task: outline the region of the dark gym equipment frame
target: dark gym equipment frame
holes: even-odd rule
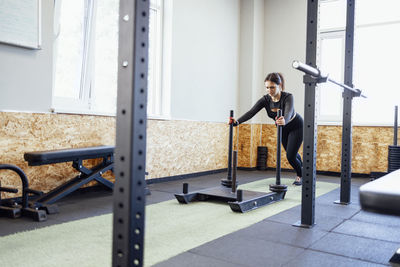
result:
[[[355,94],[352,90],[343,90],[343,103],[342,136],[341,168],[341,176],[340,199],[334,202],[337,204],[342,204],[346,205],[350,204],[351,188],[351,171],[352,149],[352,101]],[[347,7],[345,41],[345,62],[344,81],[345,85],[353,88],[353,61],[354,39],[354,35],[355,5],[354,0],[347,0]]]
[[[233,109],[230,113],[231,122],[229,126],[229,142],[228,179],[222,182],[220,186],[210,188],[191,192],[189,192],[189,183],[183,183],[183,192],[179,194],[174,194],[179,203],[187,204],[195,200],[203,201],[210,200],[215,200],[228,203],[232,211],[244,213],[273,203],[284,199],[287,190],[287,186],[280,183],[280,175],[281,171],[280,167],[281,155],[281,136],[282,126],[277,126],[277,167],[276,184],[270,185],[270,192],[259,192],[247,190],[236,190],[237,181],[236,180],[237,158],[237,151],[233,151],[233,126],[232,122],[233,114]],[[281,116],[280,109],[277,117]],[[233,152],[233,167],[232,164],[232,150]],[[229,180],[230,184],[230,187],[227,186]]]
[[[232,186],[232,168],[228,167],[228,169],[227,178],[221,180],[221,185],[222,185],[229,188],[235,188],[233,187]],[[232,148],[233,150],[232,145],[230,145],[228,151],[228,166],[232,166],[232,157],[233,155]],[[232,144],[233,140],[233,127],[230,127],[229,130],[229,144]],[[230,121],[232,121],[233,117],[233,109],[230,113]]]
[[[354,33],[354,22],[355,0],[347,0],[345,64],[345,84],[339,83],[322,74],[316,67],[318,32],[318,28],[319,0],[308,0],[307,13],[306,65],[296,62],[292,66],[306,73],[304,77],[305,91],[304,126],[303,163],[302,209],[301,207],[301,220],[293,225],[307,228],[312,227],[315,223],[315,195],[316,173],[316,145],[317,145],[316,88],[317,83],[325,82],[329,81],[344,88],[343,93],[343,117],[341,179],[341,187],[340,200],[335,202],[341,204],[350,204],[351,182],[352,130],[351,116],[352,108],[352,99],[356,96],[362,96],[360,90],[354,89],[352,84]]]
[[[108,171],[113,170],[114,162],[114,146],[97,146],[95,147],[90,147],[52,150],[46,151],[28,152],[24,154],[24,158],[28,163],[29,166],[38,166],[57,163],[72,162],[72,167],[80,173],[75,177],[48,192],[40,196],[34,200],[34,204],[36,207],[46,209],[48,214],[54,213],[57,211],[50,211],[53,209],[51,205],[92,181],[96,181],[109,190],[113,190],[114,184],[101,176]],[[103,161],[90,168],[84,167],[84,160],[92,159],[96,159],[101,157]]]
[[[16,202],[9,202],[10,205],[1,205],[1,192],[17,193],[19,190],[15,188],[3,187],[0,186],[0,215],[2,215],[13,218],[17,218],[23,216],[30,217],[37,221],[43,221],[47,220],[47,215],[46,211],[35,207],[31,207],[28,201],[30,195],[41,195],[43,192],[35,190],[29,188],[29,183],[27,178],[23,170],[16,166],[8,164],[0,164],[0,170],[10,170],[16,173],[20,177],[22,184],[22,198],[20,203]]]
[[[394,112],[394,133],[393,142],[393,146],[397,146],[398,132],[398,107],[396,104]]]
[[[118,86],[117,109],[115,169],[116,180],[114,189],[113,234],[112,266],[143,266],[144,254],[145,198],[145,185],[146,132],[147,116],[147,95],[148,61],[149,0],[120,0],[119,21],[119,45],[118,68]]]

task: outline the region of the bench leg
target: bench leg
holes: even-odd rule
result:
[[[26,208],[22,209],[22,215],[29,217],[35,220],[35,221],[39,221],[39,222],[48,220],[47,219],[47,216],[46,211],[38,209],[29,208]]]
[[[21,208],[20,206],[16,207],[14,207],[0,206],[0,216],[3,216],[11,218],[16,218],[21,217]]]
[[[109,170],[113,167],[113,163],[109,163],[106,165],[101,165],[101,167],[97,166],[92,169],[89,175],[85,174],[79,175],[76,177],[63,184],[47,193],[36,199],[34,205],[43,206],[47,205],[52,204],[75,191],[84,185],[94,180],[96,180],[100,177],[102,173],[104,173]],[[112,184],[111,182],[108,183]]]
[[[113,190],[114,186],[114,185],[115,184],[110,181],[106,179],[101,176],[97,176],[96,178],[95,176],[95,180],[100,183],[107,187],[108,188],[112,190]]]

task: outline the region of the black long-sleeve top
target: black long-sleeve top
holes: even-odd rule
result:
[[[277,108],[282,110],[285,121],[287,125],[295,115],[293,96],[292,94],[285,92],[281,92],[281,96],[278,102],[273,102],[271,96],[267,94],[260,98],[252,108],[238,119],[237,120],[238,124],[243,123],[255,116],[262,108],[265,108],[267,113],[269,117],[275,120],[277,113],[272,111],[272,108]]]

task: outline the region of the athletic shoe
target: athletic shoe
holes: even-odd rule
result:
[[[302,185],[302,181],[300,180],[301,181],[296,181],[296,179],[293,183],[293,185],[300,186]]]

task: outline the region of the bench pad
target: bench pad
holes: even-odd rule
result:
[[[29,166],[35,166],[56,163],[67,162],[77,160],[91,159],[112,156],[114,152],[115,148],[114,146],[96,146],[94,147],[76,148],[68,149],[64,149],[44,151],[28,152],[24,154],[24,159],[28,162]]]
[[[360,201],[362,209],[380,213],[396,215],[400,215],[400,169],[388,174],[378,179],[368,183],[360,187]]]

